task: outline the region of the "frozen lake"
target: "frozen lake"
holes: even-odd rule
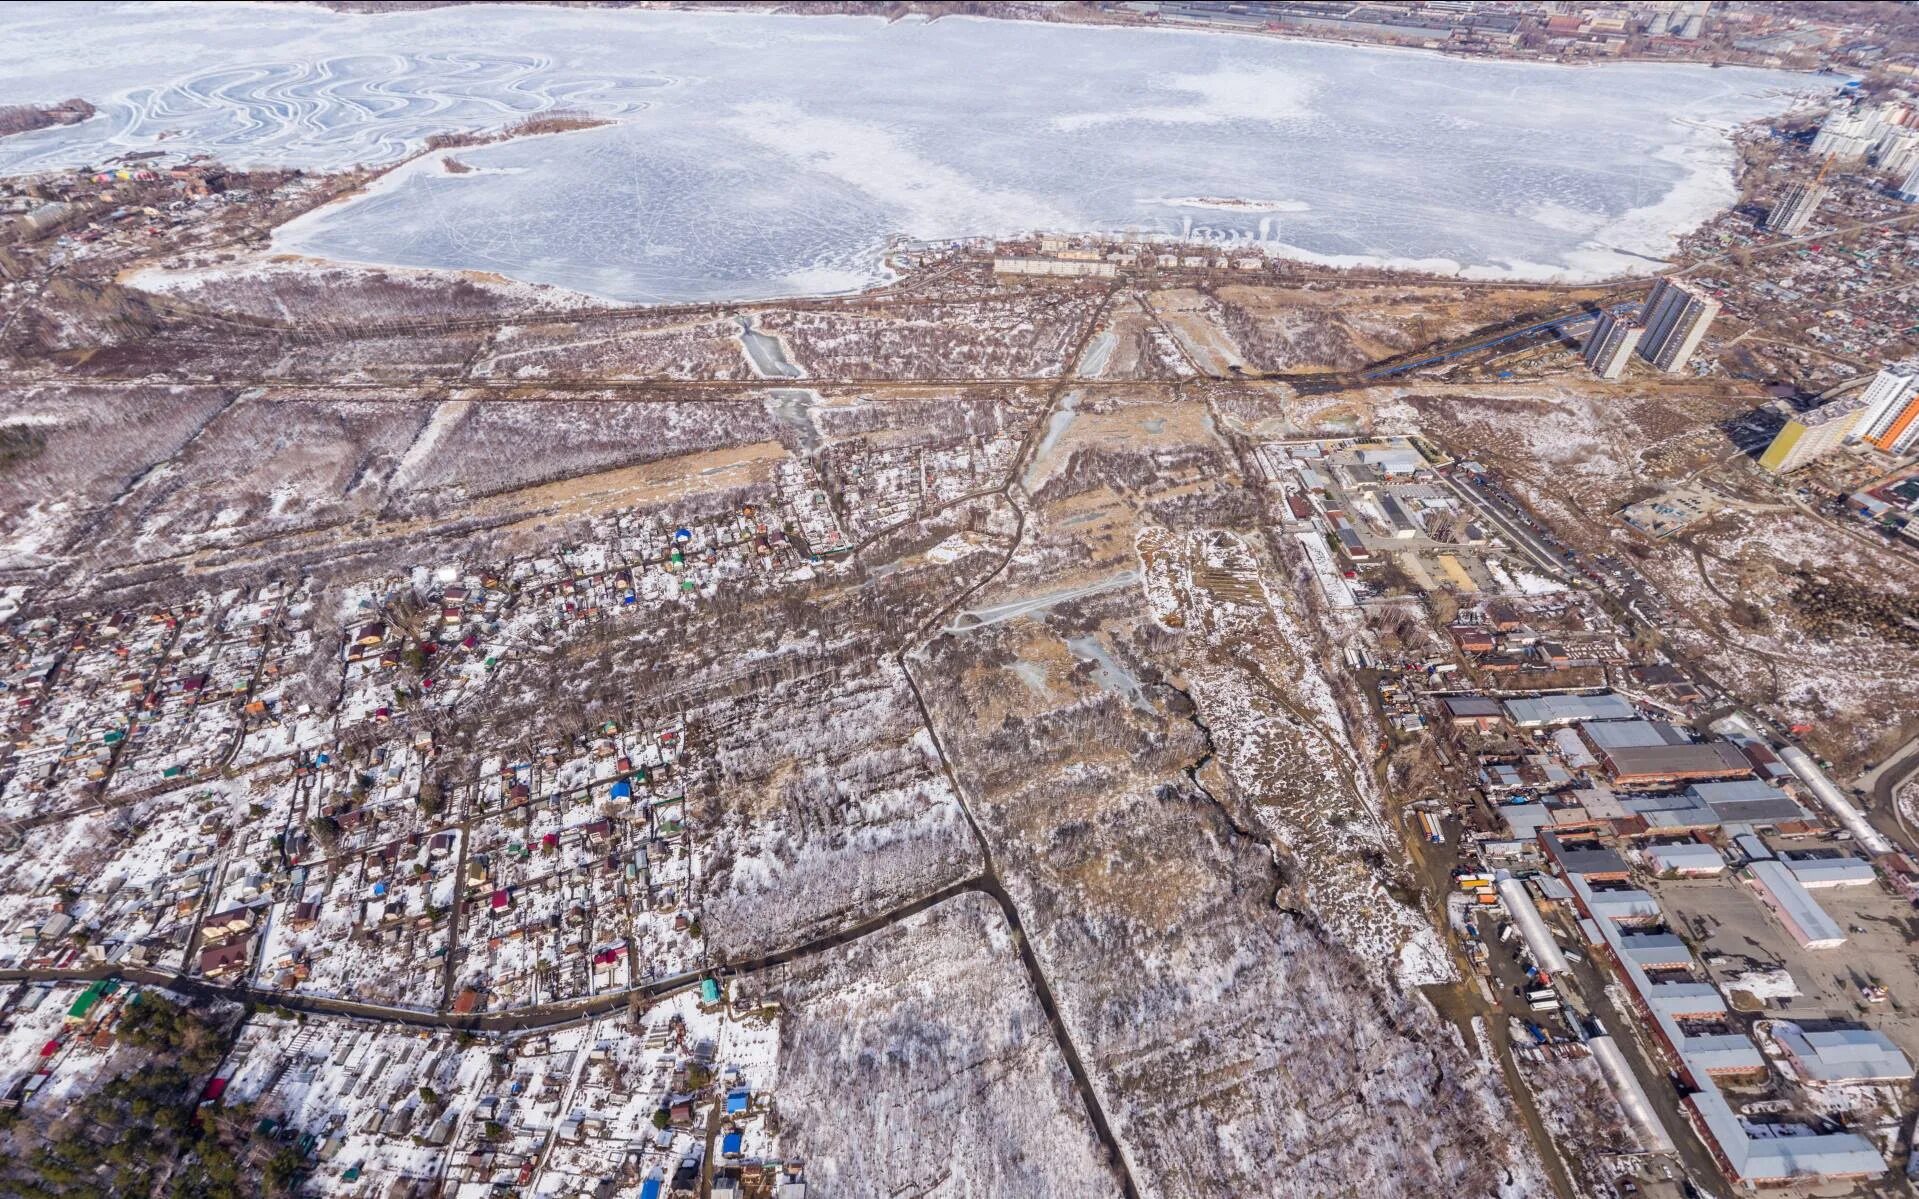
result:
[[[855,288],[879,277],[879,251],[890,234],[924,239],[1043,230],[1139,231],[1264,244],[1276,252],[1328,262],[1410,264],[1480,277],[1591,278],[1640,268],[1670,252],[1675,238],[1733,200],[1729,126],[1783,109],[1818,80],[1775,72],[1634,64],[1566,68],[1230,35],[967,20],[886,24],[874,19],[486,7],[368,16],[297,7],[125,5],[0,7],[0,103],[87,97],[103,111],[84,125],[0,140],[0,172],[95,164],[130,150],[208,151],[231,161],[326,168],[399,158],[428,133],[488,127],[559,107],[617,119],[607,128],[457,152],[470,173],[451,174],[433,154],[394,172],[363,197],[294,223],[275,238],[281,249],[376,264],[479,269],[632,301],[739,299]]]

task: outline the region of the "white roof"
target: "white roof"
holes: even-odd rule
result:
[[[1516,724],[1531,727],[1591,720],[1628,719],[1637,717],[1638,713],[1631,703],[1616,694],[1608,692],[1595,695],[1547,695],[1536,698],[1506,700],[1505,704],[1508,714]]]
[[[1761,860],[1750,863],[1746,869],[1755,882],[1770,899],[1781,918],[1805,945],[1835,946],[1845,941],[1844,931],[1820,907],[1783,863],[1776,860]]]
[[[1765,1068],[1765,1057],[1756,1045],[1744,1035],[1736,1033],[1714,1033],[1684,1037],[1678,1044],[1678,1052],[1696,1077],[1702,1074],[1721,1071],[1756,1071]]]
[[[1725,1000],[1716,987],[1703,982],[1670,982],[1650,985],[1642,993],[1649,1006],[1669,1017],[1675,1018],[1686,1017],[1697,1018],[1726,1013],[1727,1008]]]
[[[1688,841],[1676,844],[1656,844],[1647,847],[1646,854],[1656,870],[1689,871],[1719,871],[1725,868],[1726,863],[1715,847],[1704,842]]]
[[[1642,920],[1659,918],[1662,912],[1655,899],[1643,890],[1595,891],[1591,894],[1590,906],[1594,914],[1617,920]]]
[[[1912,1077],[1914,1070],[1911,1061],[1882,1032],[1861,1028],[1806,1032],[1797,1025],[1783,1022],[1775,1027],[1774,1036],[1792,1055],[1801,1072],[1810,1079],[1828,1082],[1870,1080],[1903,1081]]]
[[[1741,1181],[1763,1181],[1803,1176],[1876,1174],[1885,1172],[1886,1161],[1866,1139],[1853,1133],[1753,1136],[1754,1131],[1734,1113],[1716,1087],[1709,1082],[1689,1098],[1734,1173]]]
[[[1877,880],[1876,872],[1868,861],[1849,855],[1838,855],[1830,857],[1790,857],[1783,859],[1787,869],[1804,887],[1871,884]]]

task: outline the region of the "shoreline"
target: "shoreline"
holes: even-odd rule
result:
[[[1612,214],[1545,207],[1513,212],[1475,238],[1421,237],[1437,252],[1420,255],[1332,251],[1286,240],[1279,229],[1207,229],[1211,218],[1189,221],[1189,230],[1169,229],[1163,213],[1123,215],[1119,221],[1079,220],[1068,203],[1058,212],[999,210],[991,203],[949,213],[968,228],[897,227],[862,246],[848,243],[811,265],[774,263],[769,272],[714,289],[697,271],[688,276],[695,289],[638,290],[616,269],[584,270],[586,263],[475,262],[456,245],[435,257],[363,238],[361,252],[328,250],[318,243],[323,232],[354,207],[420,183],[423,194],[442,154],[457,155],[473,169],[457,178],[483,179],[491,146],[513,146],[533,138],[620,128],[629,118],[580,113],[596,123],[579,128],[512,135],[485,129],[452,145],[426,146],[426,136],[409,140],[409,152],[384,165],[362,161],[335,170],[365,170],[368,181],[271,229],[258,261],[285,254],[346,267],[444,273],[479,272],[616,306],[751,303],[857,295],[884,287],[899,277],[887,270],[888,248],[899,235],[925,241],[1016,240],[1044,231],[1116,242],[1142,224],[1161,226],[1143,238],[1149,244],[1203,247],[1208,254],[1256,255],[1338,271],[1403,273],[1440,282],[1585,286],[1674,268],[1678,244],[1736,200],[1731,131],[1750,124],[1735,113],[1720,123],[1678,122],[1655,153],[1677,174],[1645,202]],[[1137,22],[1043,21],[1017,15],[946,14],[905,23],[927,29],[943,20],[1057,28],[1066,40],[1089,28],[1151,34],[1245,36],[1271,31]],[[1325,205],[1270,192],[1177,192],[1170,189],[1148,205],[1249,217],[1264,213],[1312,212]],[[1751,120],[1776,121],[1811,97],[1819,76],[1772,71],[1781,80],[1731,85],[1746,112],[1766,103],[1769,113]],[[1287,35],[1268,39],[1366,52],[1432,54],[1480,63],[1520,63],[1537,68],[1597,65],[1442,53],[1428,48]],[[793,30],[820,14],[719,10],[780,21],[774,30]],[[689,27],[709,19],[705,11],[666,8],[664,22]],[[864,24],[900,24],[877,14],[845,14]],[[605,27],[615,18],[594,14],[577,22],[583,28]],[[1531,252],[1500,253],[1533,232]],[[500,5],[508,13],[549,12],[537,5]],[[1660,68],[1712,69],[1699,63],[1658,62]],[[1325,229],[1314,229],[1304,239],[1328,241]],[[365,18],[328,9],[347,22]],[[1333,236],[1333,244],[1367,243]],[[895,222],[915,214],[892,212]]]

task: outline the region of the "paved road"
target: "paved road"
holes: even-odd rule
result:
[[[167,989],[198,999],[241,1002],[260,1007],[371,1020],[400,1025],[492,1032],[512,1032],[574,1024],[637,1004],[645,1006],[698,985],[706,976],[721,980],[752,975],[829,952],[925,912],[957,896],[972,892],[993,893],[982,879],[972,877],[850,926],[783,950],[715,964],[706,970],[682,972],[637,987],[576,1000],[490,1013],[458,1015],[442,1011],[390,1006],[273,990],[247,985],[225,985],[171,971],[105,964],[74,968],[0,969],[0,982],[90,981],[113,977]]]

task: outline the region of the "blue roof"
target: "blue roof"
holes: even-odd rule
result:
[[[661,1180],[657,1178],[649,1178],[643,1183],[640,1193],[640,1199],[659,1199],[661,1192]]]
[[[741,1153],[743,1145],[743,1134],[739,1132],[731,1132],[726,1134],[722,1141],[722,1153],[728,1156],[735,1156]]]
[[[623,779],[613,783],[610,792],[612,798],[629,798],[632,793],[631,783]]]
[[[726,1098],[725,1110],[727,1114],[735,1114],[747,1110],[749,1099],[748,1089],[740,1088],[729,1093]]]

